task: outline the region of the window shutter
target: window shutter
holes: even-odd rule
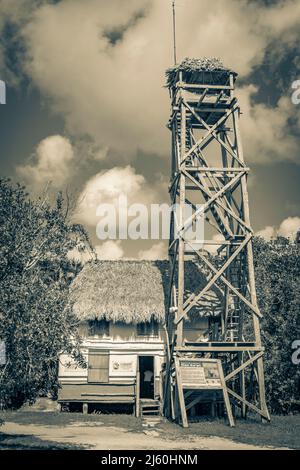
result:
[[[108,383],[109,379],[109,351],[89,350],[88,365],[88,382],[93,383]]]

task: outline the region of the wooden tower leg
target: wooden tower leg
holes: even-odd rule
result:
[[[182,426],[184,427],[188,427],[187,415],[186,410],[185,404],[184,395],[180,373],[180,369],[179,367],[178,360],[175,360],[176,366],[176,375],[177,393],[181,418]]]
[[[266,421],[271,421],[270,420],[270,416],[267,405],[265,395],[265,381],[264,374],[263,359],[261,356],[257,361],[258,382],[259,390],[259,394],[260,404],[261,410],[265,413],[266,417]],[[263,418],[262,417],[262,421],[265,421]]]

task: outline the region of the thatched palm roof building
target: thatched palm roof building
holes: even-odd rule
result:
[[[71,288],[71,300],[74,304],[73,308],[76,315],[82,320],[103,319],[114,322],[137,323],[150,321],[152,318],[160,322],[165,320],[165,291],[168,273],[168,261],[159,262],[143,261],[99,261],[87,263],[73,282]]]
[[[100,261],[87,263],[71,284],[70,298],[75,315],[82,320],[104,319],[114,322],[135,323],[147,322],[153,319],[161,323],[165,321],[169,280],[169,261],[143,261],[119,260],[117,261]],[[211,315],[218,315],[222,306],[222,296],[219,290],[214,286],[201,301],[198,307],[192,311],[200,316]],[[196,263],[188,262],[185,275],[186,297],[192,292],[199,291],[205,286],[208,280],[206,275]]]

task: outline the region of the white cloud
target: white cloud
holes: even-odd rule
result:
[[[35,153],[32,157],[30,162],[24,165],[18,166],[16,170],[19,177],[23,178],[32,185],[40,186],[50,181],[55,187],[61,187],[68,179],[70,175],[70,165],[74,158],[74,152],[69,139],[59,135],[53,135],[42,140],[38,145]]]
[[[96,212],[99,205],[104,204],[112,204],[118,211],[119,205],[119,201],[126,198],[128,206],[134,203],[138,203],[148,205],[154,198],[154,192],[142,175],[136,174],[134,169],[129,165],[125,167],[115,167],[109,170],[104,170],[92,177],[86,184],[78,199],[76,218],[81,222],[91,226],[96,225],[98,219]],[[126,216],[127,214],[127,206],[123,204],[119,211]],[[118,212],[115,213],[118,219]]]
[[[278,230],[278,234],[285,237],[290,238],[295,238],[296,235],[298,230],[300,230],[300,217],[288,217],[281,223]]]
[[[167,247],[165,243],[163,242],[160,242],[153,244],[151,248],[146,250],[140,250],[138,253],[138,258],[141,260],[153,260],[166,259],[167,257]]]
[[[282,221],[279,227],[268,226],[261,230],[256,233],[256,236],[260,236],[268,241],[272,238],[277,236],[277,235],[292,239],[294,239],[297,233],[300,228],[300,217],[288,217]]]
[[[276,236],[276,231],[275,227],[271,226],[266,226],[264,229],[260,230],[255,235],[263,238],[267,241],[269,241],[274,237]]]
[[[295,161],[299,160],[298,148],[299,144],[298,139],[291,134],[288,120],[295,115],[296,108],[288,97],[282,97],[278,102],[276,107],[270,108],[263,104],[252,104],[251,100],[257,92],[257,88],[251,85],[238,89],[238,94],[243,114],[241,118],[241,125],[243,140],[243,146],[245,150],[246,159],[258,163],[262,163],[286,160]]]
[[[87,134],[94,138],[97,144],[118,149],[128,160],[138,148],[163,154],[169,151],[169,138],[165,125],[169,109],[168,93],[163,87],[165,70],[172,62],[171,2],[158,0],[130,0],[126,2],[119,0],[108,1],[100,0],[64,0],[59,3],[40,7],[24,31],[24,36],[28,51],[27,71],[42,91],[52,98],[53,107],[65,117],[68,128],[76,135]],[[249,74],[255,65],[262,61],[266,47],[276,38],[283,44],[296,44],[299,38],[300,2],[289,0],[267,8],[247,1],[215,0],[212,9],[210,0],[189,0],[185,8],[177,8],[177,34],[179,60],[186,56],[220,56],[226,65],[235,69],[242,76]],[[263,106],[245,109],[244,130],[248,144],[255,137],[253,157],[260,162],[260,152],[268,160],[273,151],[277,159],[293,159],[294,142],[292,137],[282,136],[289,112],[287,101],[283,98],[273,110],[268,110]],[[105,32],[119,27],[124,29],[123,39],[112,46]],[[134,16],[141,9],[150,6],[143,18],[135,21]],[[266,134],[265,139],[254,134],[259,133],[261,124]],[[246,106],[250,107],[247,99],[253,90],[247,89]],[[270,124],[263,119],[270,116]]]
[[[114,260],[121,259],[124,255],[124,251],[121,245],[121,241],[119,240],[114,241],[112,240],[107,240],[100,245],[96,245],[95,250],[97,254],[97,258],[101,260]]]

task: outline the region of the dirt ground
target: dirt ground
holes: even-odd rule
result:
[[[237,423],[237,428],[229,428],[225,422],[214,422],[192,423],[189,429],[184,429],[174,424],[167,422],[163,422],[154,428],[144,428],[141,421],[129,415],[83,415],[79,413],[31,412],[18,411],[2,413],[0,417],[5,420],[5,424],[0,427],[0,449],[91,449],[95,450],[136,449],[148,450],[152,449],[161,450],[192,449],[200,450],[277,449],[298,448],[300,418],[295,418],[292,423],[289,416],[285,421],[280,420],[270,425],[263,425],[259,422]]]
[[[3,432],[11,435],[34,436],[44,440],[62,444],[70,444],[88,449],[99,450],[109,450],[140,449],[144,450],[157,449],[172,450],[181,449],[255,449],[260,447],[237,443],[228,439],[216,437],[204,438],[192,437],[188,440],[182,440],[166,439],[162,438],[159,432],[154,430],[138,433],[130,433],[124,428],[107,427],[99,424],[84,424],[76,422],[63,428],[57,427],[50,427],[39,425],[21,425],[13,423],[7,423],[4,427]]]

